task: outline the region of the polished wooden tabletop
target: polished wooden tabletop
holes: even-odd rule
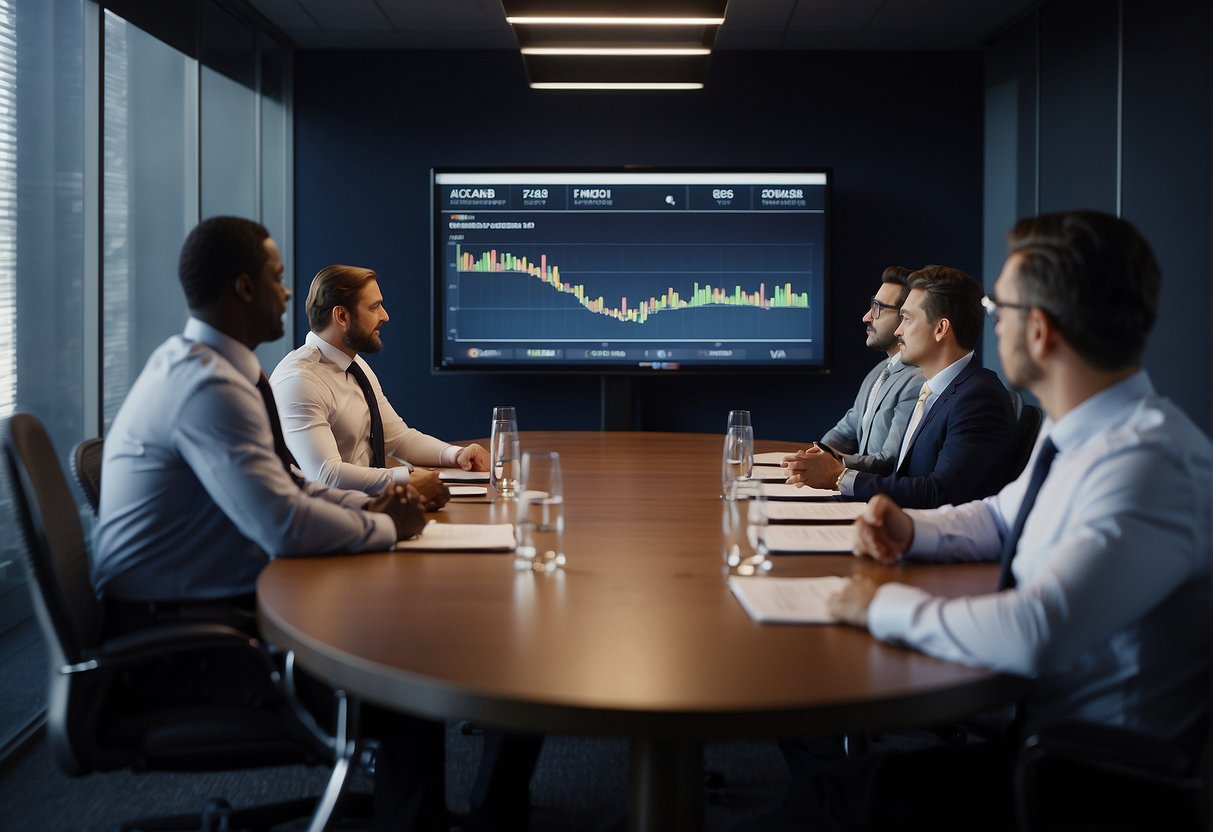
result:
[[[611,432],[522,432],[522,449],[560,451],[566,492],[566,567],[550,575],[515,570],[509,553],[387,553],[273,560],[260,578],[258,590],[262,628],[269,639],[295,650],[301,666],[367,700],[435,718],[466,718],[513,729],[549,733],[598,733],[677,738],[807,733],[908,725],[953,719],[1010,701],[1022,690],[1022,681],[879,643],[864,631],[846,626],[780,626],[752,622],[727,589],[720,553],[720,445],[719,435]],[[775,556],[774,576],[870,575],[879,581],[903,581],[949,597],[988,592],[996,587],[996,564],[882,566],[846,555]],[[456,500],[434,516],[445,522],[510,522],[509,504]],[[791,442],[758,441],[758,452],[795,448]]]

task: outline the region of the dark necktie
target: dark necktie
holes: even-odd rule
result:
[[[1057,453],[1057,449],[1051,438],[1046,438],[1038,453],[1026,491],[1018,513],[1005,541],[1001,561],[998,590],[1015,588],[1016,582],[1010,566],[1016,553],[1017,545],[1028,516],[1032,509],[1039,492]]]
[[[272,432],[275,452],[282,462],[284,467],[295,483],[302,488],[304,483],[295,474],[291,466],[297,466],[296,461],[286,445],[270,382],[266,375],[262,372],[256,386],[263,400],[266,409]]]
[[[386,461],[382,421],[375,393],[365,372],[355,360],[350,363],[347,373],[355,379],[361,389],[367,404],[370,416],[370,440],[373,456],[373,468],[386,468]]]

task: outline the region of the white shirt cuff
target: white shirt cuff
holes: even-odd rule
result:
[[[440,453],[440,461],[443,467],[458,467],[458,456],[462,448],[461,446],[449,445]]]
[[[868,629],[873,636],[882,641],[898,642],[909,635],[913,626],[914,618],[920,603],[930,598],[930,594],[918,588],[896,583],[886,583],[879,587],[869,606],[868,613]]]
[[[410,468],[406,465],[400,465],[400,466],[387,469],[391,475],[391,484],[408,484],[411,472]]]
[[[931,510],[921,510],[907,509],[906,512],[914,523],[914,536],[910,546],[905,554],[932,554],[938,551],[941,541],[941,535],[938,525],[931,520]]]

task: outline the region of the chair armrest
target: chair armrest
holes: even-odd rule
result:
[[[1063,722],[1046,727],[1026,739],[1021,747],[1020,766],[1029,765],[1045,759],[1060,760],[1105,771],[1172,784],[1188,778],[1199,778],[1195,759],[1187,750],[1174,743],[1128,729],[1082,722]]]
[[[261,663],[271,678],[277,678],[278,670],[270,654],[260,640],[233,627],[213,623],[191,622],[160,625],[135,631],[106,641],[90,656],[93,661],[63,669],[67,672],[103,668],[113,670],[131,668],[161,657],[193,652],[213,652],[217,650],[233,650],[246,653],[253,660]]]

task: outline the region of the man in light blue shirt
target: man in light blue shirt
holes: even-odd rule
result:
[[[1035,685],[1020,707],[1026,731],[1067,719],[1124,727],[1179,744],[1201,738],[1208,710],[1210,501],[1213,446],[1183,413],[1156,393],[1139,362],[1156,313],[1160,272],[1147,242],[1125,221],[1091,211],[1023,219],[1010,233],[1010,255],[985,306],[996,322],[1000,358],[1009,380],[1034,392],[1048,416],[1025,474],[988,499],[931,511],[903,511],[885,495],[875,496],[856,525],[855,554],[887,563],[906,560],[1003,560],[1001,591],[978,597],[949,599],[893,582],[878,586],[868,578],[855,578],[831,600],[831,610],[845,622],[868,628],[875,636],[954,661],[1033,677]],[[923,772],[924,801],[952,795],[955,784]]]

